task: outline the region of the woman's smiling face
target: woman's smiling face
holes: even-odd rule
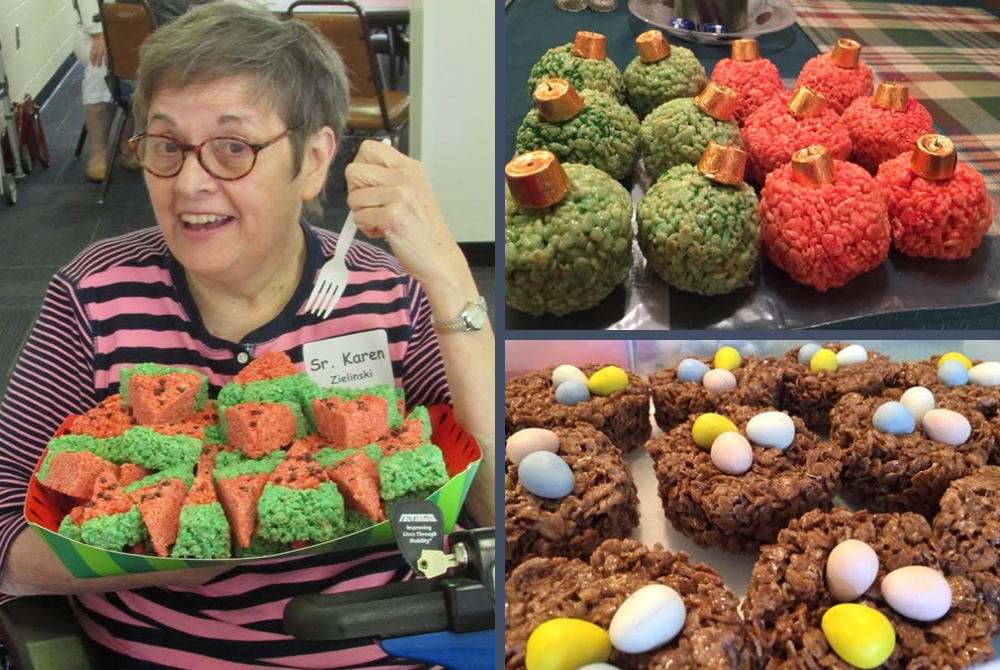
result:
[[[189,273],[209,280],[235,286],[255,274],[289,260],[283,252],[295,247],[302,202],[318,195],[325,181],[326,167],[307,142],[304,166],[296,176],[291,140],[283,139],[259,152],[254,168],[244,177],[231,181],[220,180],[207,173],[190,151],[179,174],[165,179],[146,172],[145,177],[157,221],[173,254]],[[150,99],[147,133],[169,136],[180,143],[195,145],[218,136],[233,136],[255,143],[265,143],[289,129],[268,101],[253,100],[249,78],[239,77],[158,90]]]

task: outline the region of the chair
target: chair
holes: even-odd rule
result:
[[[338,50],[346,66],[351,87],[349,115],[346,125],[347,136],[359,139],[388,134],[394,146],[399,146],[399,135],[409,120],[409,95],[386,88],[371,41],[371,33],[366,15],[360,6],[351,1],[298,0],[289,7],[285,17],[311,23]],[[306,5],[331,8],[329,12],[295,10]]]

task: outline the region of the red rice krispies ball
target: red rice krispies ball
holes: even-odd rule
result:
[[[841,119],[848,129],[853,146],[851,161],[862,166],[871,174],[875,174],[880,164],[914,148],[919,137],[933,132],[933,122],[930,114],[918,100],[909,97],[906,110],[898,110],[877,106],[874,97],[857,98],[843,113]]]
[[[827,98],[836,113],[841,114],[856,98],[873,95],[874,77],[869,66],[859,59],[857,68],[842,68],[833,63],[829,54],[820,54],[810,59],[803,66],[793,88],[805,86]]]
[[[787,93],[777,68],[770,60],[763,58],[747,61],[735,61],[728,57],[719,61],[712,71],[711,80],[729,87],[737,92],[738,104],[733,115],[734,120],[742,127],[748,117],[761,106],[778,95]]]

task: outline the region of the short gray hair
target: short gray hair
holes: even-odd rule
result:
[[[325,126],[332,127],[339,147],[348,113],[350,87],[343,61],[326,39],[304,22],[279,19],[262,5],[217,1],[196,7],[150,35],[142,45],[132,108],[137,132],[146,130],[149,103],[157,90],[166,87],[182,88],[192,84],[203,84],[235,76],[248,76],[252,82],[251,95],[271,106],[294,132],[291,136],[297,176],[303,160],[305,139]]]

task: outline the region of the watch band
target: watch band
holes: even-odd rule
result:
[[[438,334],[448,334],[458,332],[480,330],[485,325],[486,315],[486,302],[484,297],[480,296],[477,300],[467,302],[463,310],[458,317],[445,321],[436,321],[432,315],[431,320],[432,326]]]

